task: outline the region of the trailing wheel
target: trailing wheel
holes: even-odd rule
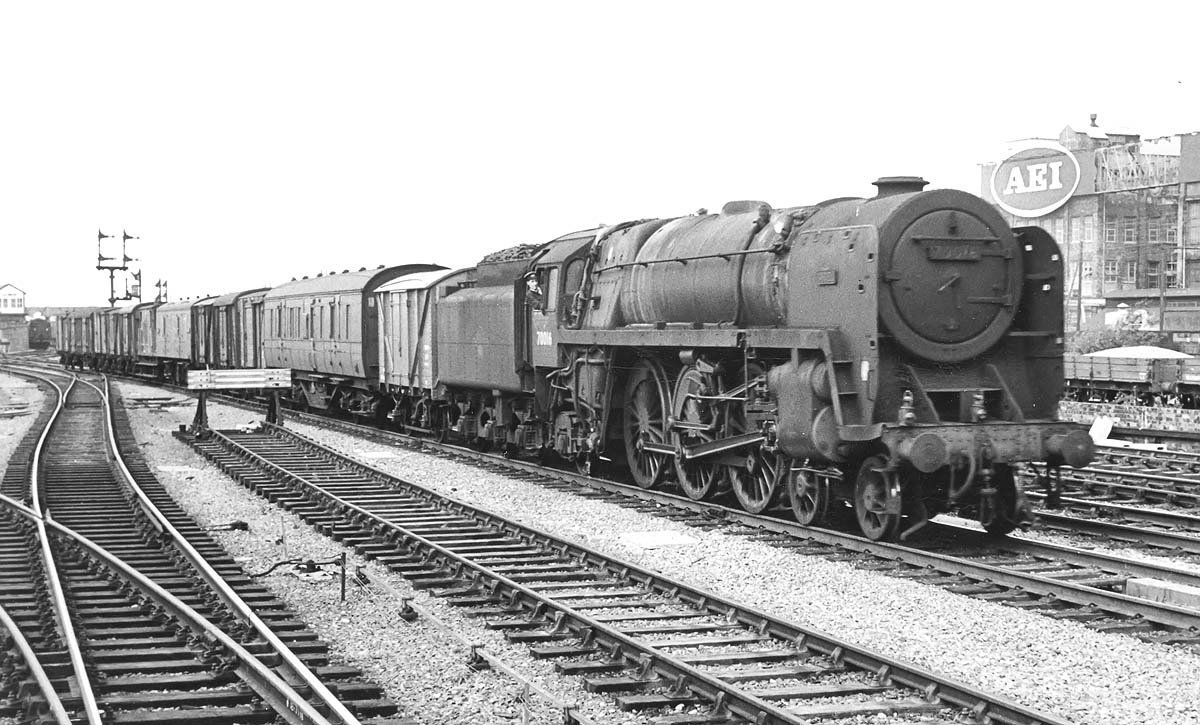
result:
[[[676,385],[672,409],[675,422],[683,426],[672,430],[672,440],[678,452],[685,448],[716,439],[712,413],[709,404],[697,397],[712,394],[706,387],[703,374],[694,367],[689,367],[681,375]],[[711,457],[692,459],[677,456],[675,460],[676,472],[681,488],[688,497],[694,500],[707,500],[717,492],[720,485],[720,468]]]
[[[622,434],[626,455],[631,473],[636,483],[643,488],[651,488],[661,480],[667,458],[664,454],[645,450],[644,443],[649,442],[663,444],[666,439],[667,383],[665,372],[660,364],[652,360],[643,359],[638,361],[629,375],[625,387]]]
[[[785,480],[790,506],[794,516],[800,524],[808,526],[822,526],[827,523],[830,507],[830,496],[828,482],[820,478],[814,473],[792,467],[787,473]]]
[[[876,455],[866,459],[859,468],[855,484],[854,505],[856,518],[864,535],[871,540],[895,540],[900,528],[902,506],[901,489],[898,473],[887,469],[887,460],[882,456]]]

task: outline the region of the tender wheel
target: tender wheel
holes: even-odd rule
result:
[[[1024,496],[1018,489],[1012,469],[1006,465],[996,465],[991,484],[996,492],[990,504],[985,496],[982,500],[980,521],[986,531],[990,534],[998,536],[1006,535],[1021,525],[1030,522],[1031,514]]]
[[[899,532],[902,507],[901,489],[898,475],[893,471],[884,471],[887,464],[885,457],[876,455],[868,458],[860,465],[856,479],[854,505],[856,518],[864,535],[871,540],[894,540]]]
[[[676,385],[672,410],[676,421],[686,424],[709,427],[705,430],[686,428],[673,431],[672,438],[677,448],[714,440],[713,418],[709,405],[693,396],[715,393],[706,389],[703,375],[693,366],[683,372]],[[720,483],[719,468],[713,458],[689,459],[677,457],[675,461],[676,472],[681,488],[688,497],[694,500],[705,500],[711,498],[718,490]]]
[[[793,468],[787,472],[785,479],[791,509],[795,518],[800,524],[808,526],[823,526],[828,522],[830,506],[830,496],[827,482],[821,480],[813,473]]]
[[[450,404],[444,407],[440,406],[434,409],[432,414],[434,439],[439,443],[446,443],[450,438],[452,432],[451,428],[458,420],[461,415],[461,412],[457,405]]]
[[[783,480],[787,474],[790,464],[789,460],[775,453],[763,452],[760,448],[747,457],[747,466],[727,469],[735,495],[743,508],[748,512],[758,514],[772,507],[778,498]]]
[[[665,373],[660,364],[644,358],[638,362],[630,373],[626,384],[622,431],[626,455],[631,473],[636,483],[643,488],[651,488],[661,480],[667,458],[662,454],[644,450],[643,442],[663,443],[666,439],[667,386]]]

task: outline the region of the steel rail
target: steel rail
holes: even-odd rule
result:
[[[65,593],[47,532],[45,519],[40,517],[34,522],[44,569],[47,587],[62,638],[75,676],[84,718],[89,725],[101,725],[102,717],[95,695],[71,617]],[[40,497],[42,466],[42,456],[51,433],[58,421],[66,403],[66,399],[79,380],[72,374],[70,383],[65,391],[56,383],[44,377],[40,377],[58,392],[58,398],[54,412],[41,433],[34,449],[30,471],[30,491],[32,508],[48,517],[50,513],[43,509]]]
[[[109,454],[121,473],[124,482],[145,514],[160,532],[164,532],[231,612],[250,627],[280,656],[284,671],[304,683],[323,706],[344,725],[358,725],[359,720],[270,628],[221,576],[157,507],[138,484],[125,462],[117,440],[115,414],[108,391],[108,376],[102,376],[105,390],[85,381],[100,393],[105,409]]]
[[[1106,501],[1069,497],[1065,496],[1060,499],[1063,508],[1101,512],[1107,512],[1115,518],[1133,520],[1138,520],[1200,532],[1200,518],[1192,514],[1151,508],[1143,508]],[[1029,498],[1045,502],[1046,493],[1028,490],[1024,494]]]
[[[1105,457],[1124,458],[1170,463],[1177,463],[1183,465],[1200,465],[1200,452],[1177,449],[1152,450],[1141,448],[1097,444],[1096,452]]]
[[[340,454],[293,431],[266,424],[267,428],[296,440],[381,481],[397,483],[417,497],[532,544],[538,544],[583,564],[592,564],[607,573],[631,579],[651,591],[686,602],[749,627],[880,675],[895,683],[923,692],[927,700],[939,698],[950,706],[970,708],[977,718],[1004,723],[1060,723],[1059,719],[1029,709],[1007,699],[983,693],[935,673],[841,641],[829,633],[811,629],[735,603],[715,593],[686,584],[525,525],[512,522],[458,500],[396,479],[391,475]],[[393,533],[436,554],[452,568],[467,568],[507,591],[514,604],[519,600],[529,608],[554,609],[583,641],[604,641],[636,666],[648,661],[668,682],[681,682],[708,701],[720,703],[735,714],[755,723],[798,722],[792,715],[678,660],[644,645],[553,600],[548,601],[530,589],[486,569],[323,488],[249,450],[218,432],[212,433],[232,453],[278,476],[282,482],[303,495],[318,492],[330,502],[327,507],[341,512],[365,527]]]
[[[16,623],[1,604],[0,606],[0,624],[7,632],[13,648],[23,661],[44,702],[40,715],[49,715],[57,725],[73,725],[72,721],[65,709],[49,678],[33,650]],[[39,722],[43,718],[38,717]]]
[[[283,480],[289,480],[328,499],[332,506],[359,520],[398,534],[411,545],[416,544],[437,555],[449,565],[473,570],[475,579],[482,577],[493,581],[495,596],[503,589],[512,605],[520,602],[525,609],[532,611],[539,607],[555,610],[561,618],[566,618],[578,636],[620,653],[633,667],[650,658],[653,669],[669,681],[686,680],[688,689],[712,703],[723,696],[726,707],[738,715],[761,725],[772,723],[800,725],[805,721],[786,711],[741,690],[673,657],[641,643],[632,637],[544,596],[525,586],[453,552],[437,543],[404,528],[327,490],[323,487],[268,460],[262,456],[241,446],[215,430],[212,435],[230,450]]]
[[[6,495],[0,494],[0,503],[31,524],[44,523],[47,529],[67,541],[81,547],[86,556],[112,570],[208,643],[218,645],[238,662],[235,670],[241,679],[278,713],[285,721],[297,725],[336,725],[321,714],[283,679],[243,646],[181,600],[119,558],[82,535]]]
[[[1132,498],[1139,500],[1159,500],[1169,503],[1191,507],[1200,507],[1200,481],[1182,479],[1146,472],[1115,471],[1099,468],[1087,467],[1063,472],[1061,480],[1079,485],[1085,489],[1096,487],[1122,491],[1130,494]],[[1179,483],[1190,483],[1193,490],[1181,491],[1170,488],[1132,483],[1128,479],[1172,485]]]
[[[1146,545],[1159,549],[1192,554],[1200,554],[1200,538],[1176,531],[1166,531],[1111,521],[1084,518],[1053,513],[1043,509],[1035,511],[1036,518],[1047,530],[1062,530],[1103,536],[1115,541],[1127,542],[1132,546]]]
[[[1108,570],[1117,570],[1137,577],[1152,578],[1183,584],[1194,587],[1200,587],[1200,573],[1157,563],[1132,560],[1106,553],[1042,541],[1017,537],[1008,537],[1001,543],[1005,550],[1028,554],[1036,557],[1055,553],[1071,563]],[[987,535],[977,529],[955,522],[938,520],[930,523],[933,529],[984,539]]]
[[[977,563],[956,557],[919,550],[897,544],[870,540],[856,535],[826,529],[808,528],[794,522],[753,514],[740,510],[662,492],[614,482],[603,481],[564,471],[554,471],[553,475],[595,490],[609,491],[687,510],[719,520],[736,523],[877,557],[949,572],[1042,596],[1054,597],[1082,606],[1092,606],[1131,618],[1144,618],[1159,624],[1190,631],[1200,630],[1200,611],[1152,601],[1026,572],[1012,572],[1001,567]],[[463,455],[494,465],[509,466],[543,476],[548,474],[547,469],[536,465],[423,441],[421,446],[444,450],[450,447],[455,455]],[[330,455],[383,476],[391,477],[365,464],[330,450]],[[289,429],[273,428],[320,448],[327,448]],[[1079,553],[1080,559],[1094,556],[1091,552],[1069,547],[1059,548]],[[1138,562],[1115,558],[1121,566],[1141,566]],[[1042,544],[1012,537],[1008,541],[1022,541],[1026,547]]]

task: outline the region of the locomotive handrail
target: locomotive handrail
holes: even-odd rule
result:
[[[774,254],[779,255],[791,247],[784,245],[772,245],[771,247],[692,256],[688,257],[675,257],[667,259],[663,259],[629,262],[611,265],[597,269],[593,273],[598,274],[606,271],[622,269],[629,267],[648,266],[656,264],[679,263],[686,265],[688,262],[719,258],[728,261],[734,257],[743,257],[754,254]]]

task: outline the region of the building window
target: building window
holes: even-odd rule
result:
[[[1122,228],[1122,239],[1124,243],[1136,243],[1136,238],[1137,228],[1136,217],[1123,217],[1121,226]]]
[[[1083,235],[1082,237],[1084,241],[1093,241],[1095,237],[1096,218],[1089,216],[1083,218]]]
[[[1147,262],[1146,275],[1146,288],[1158,288],[1160,281],[1159,273],[1160,267],[1160,262],[1153,260]]]
[[[1117,225],[1115,221],[1109,221],[1104,224],[1105,241],[1109,243],[1115,243],[1117,240]]]
[[[1156,221],[1152,221],[1148,229],[1148,242],[1155,243],[1159,241],[1159,227]]]
[[[1127,261],[1123,263],[1123,270],[1122,281],[1127,284],[1132,284],[1136,282],[1137,265],[1137,261]]]
[[[1177,242],[1177,228],[1173,225],[1169,225],[1166,230],[1166,242],[1173,244]]]
[[[1177,287],[1177,275],[1178,263],[1176,259],[1172,259],[1165,262],[1164,283],[1166,287]]]
[[[1200,242],[1200,202],[1192,201],[1187,203],[1185,214],[1185,238],[1190,246],[1200,246],[1192,243]]]
[[[1117,261],[1113,260],[1106,260],[1104,263],[1104,282],[1110,284],[1117,284],[1119,277],[1119,266]]]

